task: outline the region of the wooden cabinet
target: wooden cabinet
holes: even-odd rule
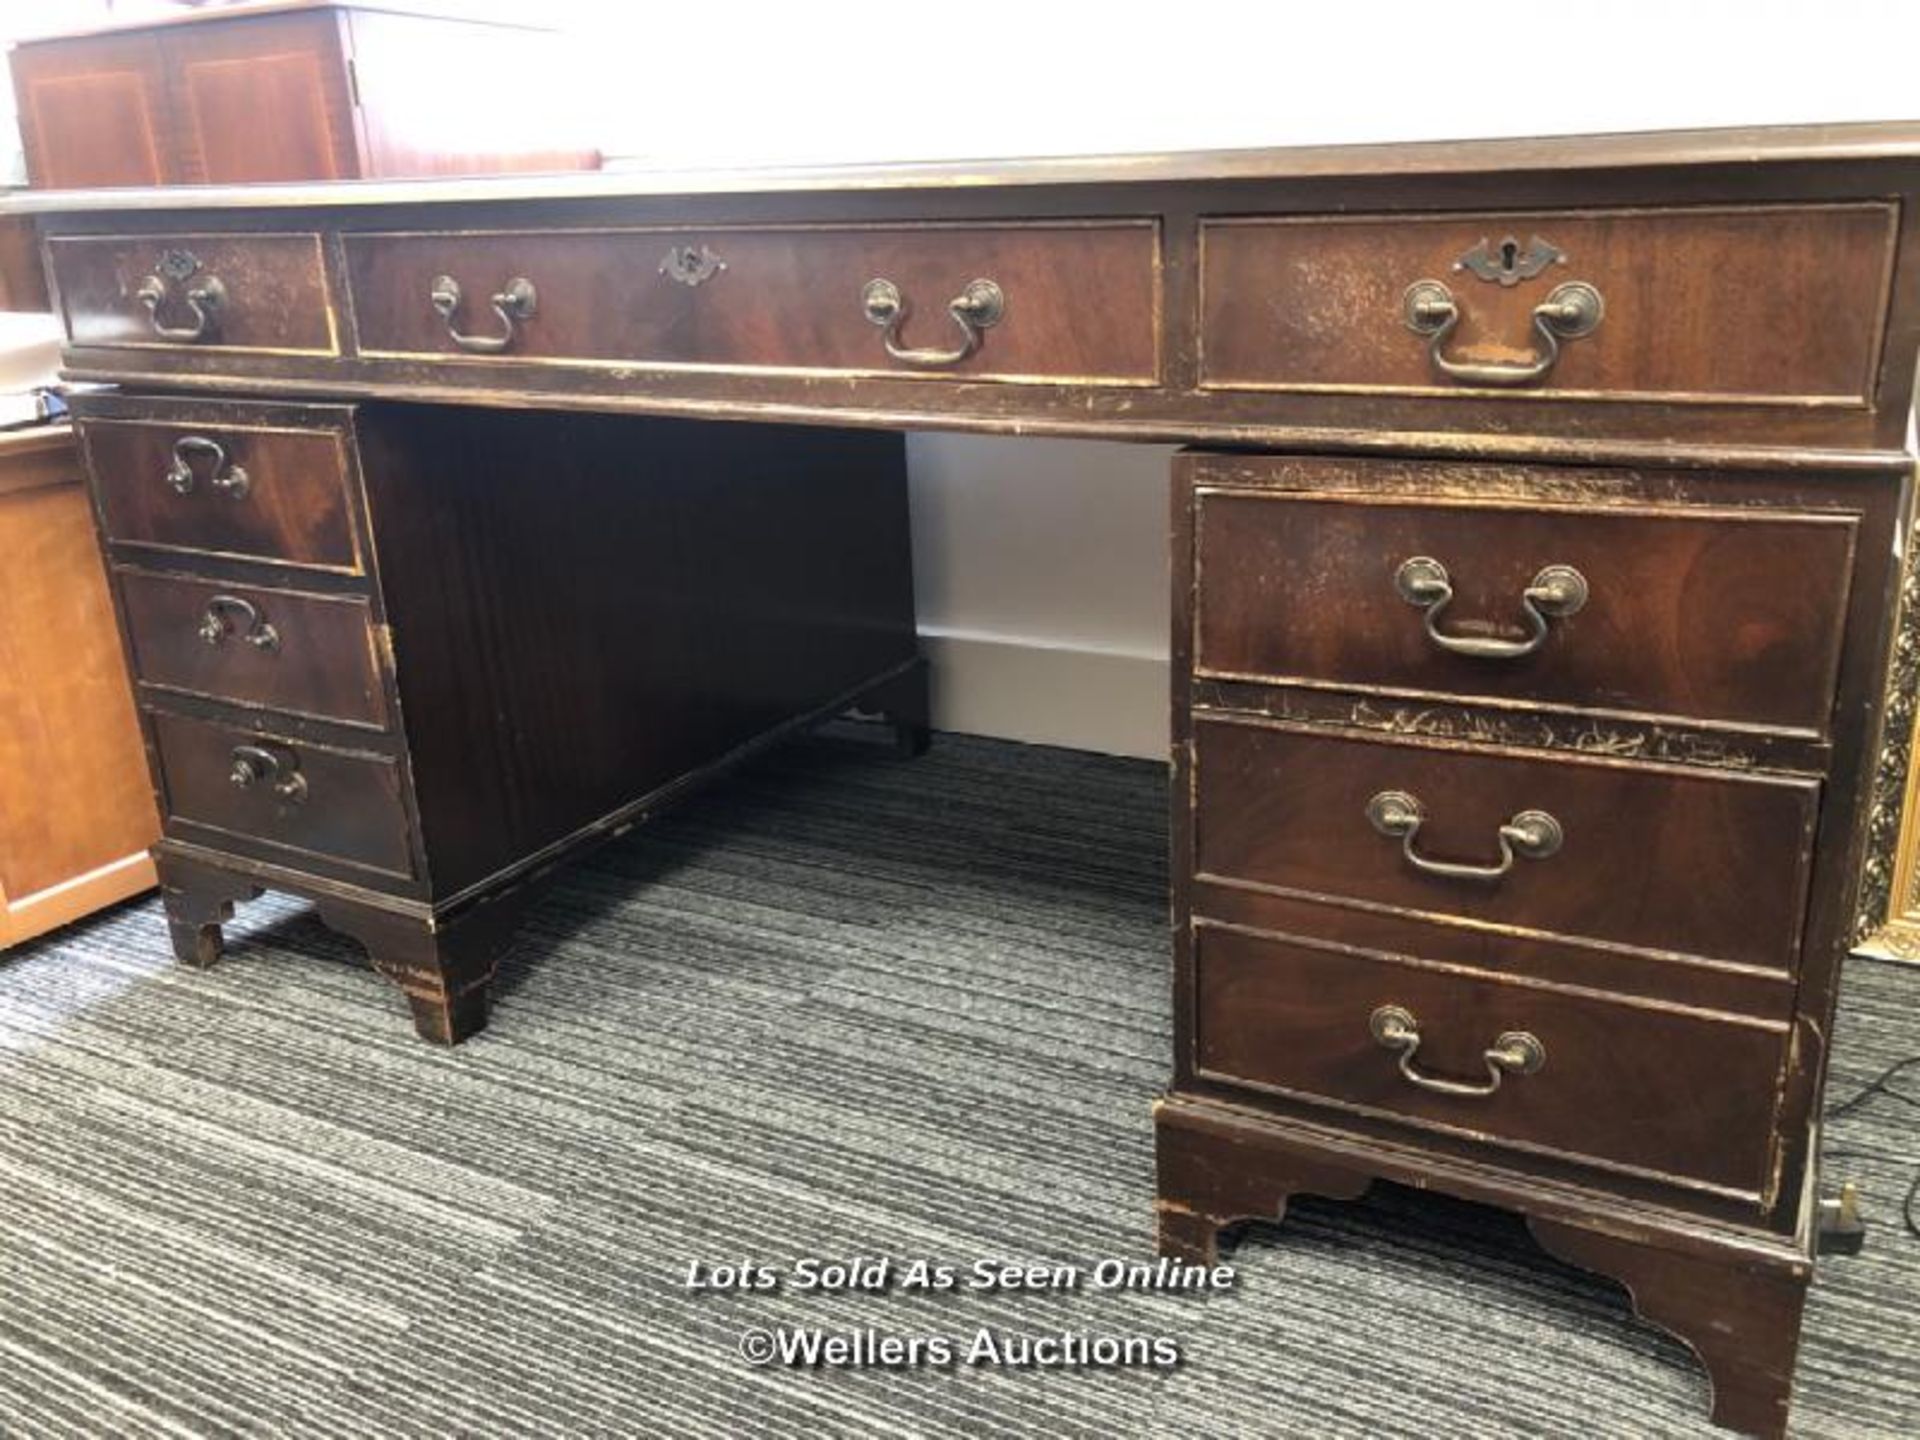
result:
[[[154,866],[147,852],[158,833],[154,804],[73,436],[65,426],[0,436],[0,709],[0,947],[13,945],[154,885]]]
[[[51,188],[350,179],[475,172],[597,168],[597,155],[575,136],[553,133],[557,98],[543,89],[566,71],[550,62],[558,38],[538,30],[335,4],[279,3],[185,14],[133,28],[26,42],[12,51],[13,80],[31,184]],[[514,76],[514,105],[502,107],[484,77],[490,69]],[[431,83],[435,77],[455,75],[464,83]]]

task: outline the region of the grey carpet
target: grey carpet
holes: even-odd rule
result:
[[[1683,1348],[1631,1319],[1620,1291],[1544,1259],[1509,1216],[1392,1190],[1354,1207],[1311,1203],[1239,1248],[1240,1289],[1227,1295],[688,1295],[677,1283],[688,1261],[876,1256],[1088,1262],[1150,1253],[1150,1104],[1168,1070],[1163,773],[1145,764],[949,737],[911,765],[843,740],[798,745],[569,870],[521,932],[487,1033],[452,1053],[415,1042],[397,994],[296,902],[271,896],[242,910],[223,967],[201,975],[172,966],[155,904],[138,903],[0,960],[0,1429],[10,1436],[1297,1435],[1703,1435],[1705,1383]],[[1915,1112],[1879,1099],[1838,1125],[1833,1144],[1906,1159],[1855,1163],[1879,1226],[1865,1255],[1824,1265],[1811,1304],[1796,1393],[1796,1433],[1842,1437],[1920,1433],[1920,1333],[1912,1309],[1920,1246],[1889,1221],[1916,1155]],[[1177,1335],[1187,1362],[1174,1372],[752,1370],[735,1355],[740,1331],[755,1324],[940,1333],[1073,1331]],[[1920,971],[1855,963],[1836,1047],[1836,1098],[1920,1043]]]

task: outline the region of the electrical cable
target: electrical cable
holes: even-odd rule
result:
[[[1828,1107],[1825,1115],[1829,1121],[1841,1118],[1859,1109],[1877,1096],[1885,1096],[1920,1110],[1920,1095],[1889,1083],[1908,1069],[1920,1067],[1920,1055],[1913,1055],[1895,1062],[1849,1097]],[[1907,1232],[1920,1239],[1920,1169],[1916,1169],[1902,1203],[1902,1216]],[[1851,1159],[1892,1163],[1897,1159],[1882,1153],[1852,1149],[1830,1149],[1823,1152],[1826,1159]],[[1904,1163],[1914,1164],[1914,1157],[1904,1157]]]

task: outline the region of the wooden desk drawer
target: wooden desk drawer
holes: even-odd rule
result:
[[[1158,376],[1158,229],[1152,221],[1089,223],[448,234],[349,234],[344,241],[361,353],[432,357],[495,353],[502,359],[589,361],[751,370],[817,370],[869,374],[951,374],[974,380],[1035,380],[1148,385]],[[891,281],[906,308],[894,344],[927,354],[903,361],[888,354],[885,328],[869,318],[864,292],[874,280]],[[997,285],[1002,311],[992,324],[960,324],[948,308],[977,279]],[[531,285],[532,310],[508,323],[491,304],[517,278]],[[440,276],[456,282],[459,301],[445,317],[431,297]],[[450,327],[475,337],[465,348],[450,337]]]
[[[1195,669],[1204,676],[1327,684],[1464,698],[1480,697],[1785,728],[1825,736],[1830,726],[1858,523],[1853,515],[1673,506],[1554,507],[1204,489],[1195,492]],[[1570,567],[1584,596],[1575,610],[1548,597]]]
[[[1596,398],[1865,406],[1873,393],[1897,229],[1897,206],[1875,202],[1689,209],[1208,220],[1202,224],[1202,385],[1228,389],[1520,393]],[[1574,281],[1597,292],[1599,319],[1590,332],[1534,317],[1554,293]],[[1410,327],[1409,290],[1429,282],[1436,305]],[[1450,304],[1454,322],[1446,335],[1435,334]]]
[[[1820,783],[1803,779],[1357,736],[1195,715],[1195,868],[1201,875],[1297,894],[1647,951],[1689,955],[1784,972],[1794,968],[1806,901]],[[1546,855],[1501,834],[1531,812],[1550,815],[1561,831],[1559,847]],[[1374,822],[1378,796],[1410,795],[1424,817],[1410,840],[1389,813]],[[1504,875],[1434,874],[1435,863],[1486,869],[1501,863],[1512,850]]]
[[[233,421],[201,420],[191,406],[182,406],[180,422],[89,419],[80,424],[108,540],[128,544],[267,560],[320,569],[360,574],[362,564],[349,494],[345,439],[341,431],[248,424],[233,407],[220,407]]]
[[[162,689],[382,729],[389,723],[382,668],[377,655],[369,601],[357,596],[329,596],[256,586],[242,586],[123,568],[116,571],[139,682]]]
[[[181,347],[326,355],[337,353],[338,346],[320,239],[316,234],[185,235],[173,236],[53,237],[48,243],[53,285],[70,342],[75,346]]]
[[[298,866],[302,857],[321,857],[403,878],[414,874],[410,827],[407,823],[399,764],[389,757],[340,750],[162,712],[149,715],[157,751],[166,822],[170,834],[178,831],[178,822],[218,832],[219,837],[289,853],[276,857]],[[245,785],[234,777],[244,772]]]
[[[1771,1128],[1785,1055],[1785,1026],[1760,1022],[1733,1022],[1671,1007],[1629,1004],[1575,991],[1482,978],[1296,939],[1259,937],[1198,922],[1194,934],[1194,1067],[1204,1077],[1476,1135],[1490,1141],[1579,1157],[1757,1196],[1769,1182]],[[1390,1006],[1404,1012],[1419,1042],[1407,1064],[1419,1078],[1483,1088],[1501,1073],[1492,1094],[1443,1094],[1424,1088],[1400,1069],[1406,1030],[1391,1047],[1374,1034],[1375,1013]],[[1538,1069],[1508,1068],[1486,1058],[1514,1035],[1532,1036],[1538,1047]]]

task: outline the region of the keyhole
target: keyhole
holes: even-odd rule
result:
[[[1501,264],[1504,271],[1510,275],[1517,269],[1518,249],[1517,243],[1510,238],[1501,243]]]

